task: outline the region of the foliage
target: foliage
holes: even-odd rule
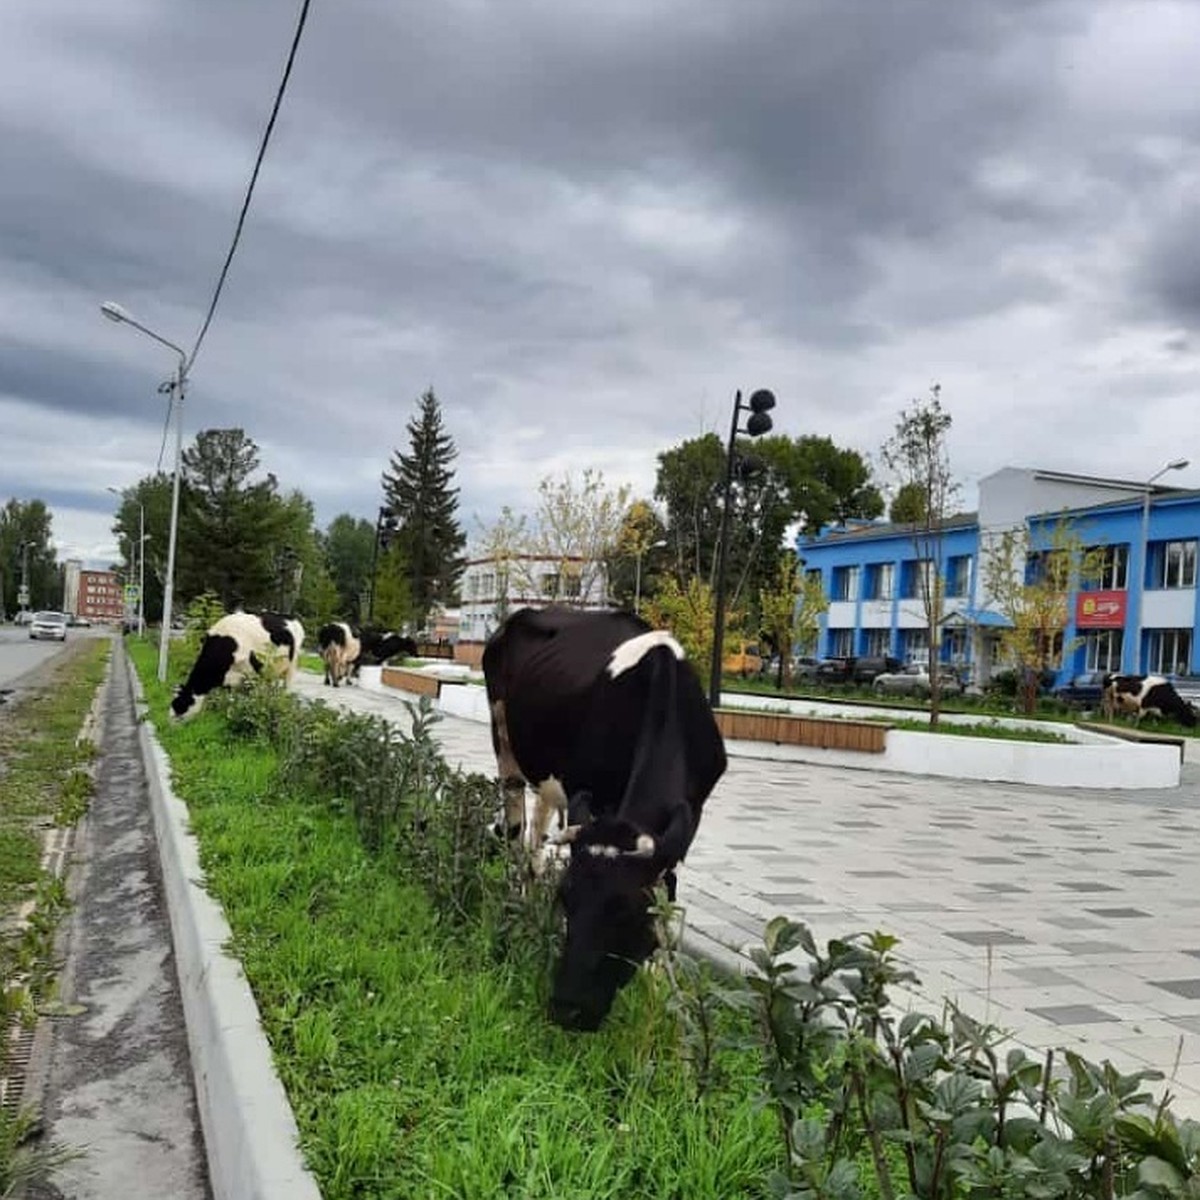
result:
[[[635,498],[628,506],[623,516],[607,565],[610,597],[617,602],[640,611],[640,599],[653,595],[657,587],[657,577],[666,562],[666,530],[662,520],[649,501]]]
[[[1040,681],[1060,667],[1064,658],[1083,640],[1064,643],[1065,631],[1070,620],[1070,593],[1098,581],[1104,568],[1105,546],[1087,547],[1072,522],[1064,515],[1035,538],[1027,526],[1002,532],[983,547],[982,569],[987,598],[1010,623],[1001,633],[1001,656],[1018,669],[1021,708],[1031,713],[1036,705]]]
[[[419,624],[419,617],[411,590],[411,572],[402,546],[397,540],[381,555],[377,563],[373,612],[373,623],[378,626],[391,629],[402,629]]]
[[[369,589],[375,534],[372,522],[344,512],[335,517],[326,530],[323,540],[324,562],[337,594],[336,613],[361,624],[366,615],[363,598]]]
[[[18,590],[21,583],[23,564],[27,567],[31,609],[58,607],[62,597],[62,581],[51,539],[52,516],[45,503],[38,498],[25,502],[12,498],[0,510],[0,616],[18,611]],[[28,545],[27,551],[22,552],[23,543]]]
[[[452,604],[464,563],[462,553],[466,539],[457,519],[458,489],[451,484],[454,477],[453,463],[458,454],[454,441],[444,428],[440,403],[431,388],[420,396],[417,414],[408,422],[409,452],[395,451],[383,476],[384,501],[401,523],[397,540],[405,562],[409,592],[419,625],[424,622],[435,604]]]
[[[609,488],[602,471],[586,467],[577,479],[567,472],[558,478],[547,476],[538,484],[539,499],[530,540],[530,550],[533,555],[552,564],[555,572],[549,593],[543,589],[544,598],[567,604],[601,603],[607,599],[606,563],[615,551],[629,497],[628,485]]]
[[[889,520],[895,523],[916,525],[924,523],[926,519],[926,491],[921,481],[911,480],[901,484],[892,500],[888,512]]]
[[[493,564],[495,573],[495,605],[489,630],[502,624],[508,618],[513,591],[519,596],[532,594],[533,583],[528,560],[531,550],[531,540],[526,515],[516,515],[510,506],[504,506],[497,520],[489,526],[476,518],[479,531],[476,552],[478,557],[488,560]]]
[[[786,1166],[770,1178],[771,1195],[789,1200],[857,1200],[865,1194],[935,1200],[988,1195],[1014,1200],[1115,1200],[1116,1196],[1193,1197],[1200,1182],[1200,1123],[1173,1117],[1166,1096],[1157,1105],[1144,1085],[1163,1076],[1150,1070],[1123,1075],[1107,1062],[1098,1066],[1067,1050],[1067,1073],[1053,1073],[1053,1051],[1041,1064],[1016,1047],[1001,1051],[1008,1035],[946,1003],[942,1017],[892,1008],[891,992],[920,982],[896,957],[897,939],[883,932],[861,933],[830,940],[821,950],[807,926],[779,916],[767,924],[761,945],[749,951],[754,967],[737,988],[717,993],[731,1008],[755,1013],[760,1035],[763,1097],[775,1115]],[[694,1048],[703,1045],[702,1031],[694,1016],[699,999],[677,968],[668,972],[677,1011],[691,1014],[681,1025],[681,1037]],[[698,1088],[704,1055],[690,1056]]]
[[[684,650],[688,660],[700,675],[703,681],[707,681],[713,653],[713,635],[715,616],[715,600],[712,588],[698,577],[692,576],[683,587],[672,577],[665,578],[656,596],[644,605],[644,614],[649,622],[656,627],[670,630]],[[726,613],[727,624],[736,618],[734,613]]]
[[[189,604],[185,613],[185,629],[182,641],[183,652],[190,664],[198,655],[202,641],[209,629],[229,612],[216,592],[206,591],[195,597]]]
[[[781,558],[775,589],[760,593],[761,626],[780,659],[776,683],[781,689],[790,685],[793,647],[798,642],[805,645],[811,643],[818,627],[820,615],[829,608],[819,573],[805,574],[794,551],[787,551]]]
[[[910,408],[901,412],[893,434],[883,446],[882,455],[886,465],[895,473],[910,498],[919,498],[919,519],[912,525],[912,537],[918,563],[925,564],[919,592],[928,634],[931,726],[937,725],[941,707],[941,686],[942,664],[940,658],[942,624],[945,613],[944,528],[959,490],[951,472],[947,441],[953,417],[941,407],[940,386],[934,384],[928,398],[914,401]]]

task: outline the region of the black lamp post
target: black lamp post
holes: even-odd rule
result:
[[[400,523],[398,518],[390,507],[383,506],[379,508],[375,531],[371,571],[368,608],[368,624],[373,622],[378,559],[381,546],[386,553],[392,539],[398,531]]]
[[[726,599],[726,573],[728,562],[728,535],[731,490],[735,466],[735,442],[739,431],[754,439],[770,431],[774,425],[768,411],[776,406],[775,394],[766,389],[757,389],[744,403],[740,389],[736,392],[727,453],[727,464],[718,547],[712,660],[709,693],[710,704],[714,709],[719,704],[723,654],[724,626],[724,614]],[[751,413],[744,430],[739,429],[739,416],[744,411]]]

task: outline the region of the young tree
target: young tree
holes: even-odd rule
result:
[[[703,684],[707,685],[713,653],[713,634],[715,614],[715,599],[712,587],[697,576],[691,575],[683,586],[672,576],[666,577],[654,598],[645,604],[644,613],[652,626],[669,630],[682,646],[689,662],[697,672]]]
[[[361,598],[369,589],[375,531],[370,521],[347,514],[338,514],[330,524],[323,539],[324,565],[336,588],[337,594],[336,613],[362,623],[366,615],[361,606]]]
[[[403,547],[396,541],[379,558],[376,578],[373,622],[376,626],[394,630],[407,628],[417,623],[415,606],[410,588],[411,568],[405,557]],[[422,610],[421,621],[427,615],[428,610]]]
[[[918,590],[928,634],[930,691],[930,725],[936,728],[940,716],[941,694],[940,644],[945,608],[944,551],[944,527],[959,489],[951,473],[947,441],[953,417],[941,407],[940,386],[934,384],[928,398],[914,401],[910,409],[902,411],[892,436],[882,447],[883,460],[899,479],[901,490],[918,499],[919,519],[912,523],[912,539],[918,562],[919,578]]]
[[[423,623],[435,603],[451,604],[464,566],[465,534],[457,522],[458,489],[452,486],[457,449],[452,438],[444,429],[440,404],[432,388],[421,395],[417,412],[406,427],[411,443],[407,454],[395,452],[383,477],[385,500],[400,522],[398,541],[407,565],[409,588],[418,623]]]
[[[146,539],[145,550],[145,595],[143,599],[144,616],[147,622],[161,621],[169,534],[172,482],[170,474],[160,472],[144,477],[123,493],[112,531],[118,538],[124,558],[132,564],[141,528],[143,510]],[[193,549],[181,544],[177,549],[177,558],[180,563]]]
[[[661,518],[646,499],[638,499],[630,503],[623,517],[608,566],[611,597],[640,612],[642,598],[653,593],[654,567],[656,560],[661,562],[662,556],[654,553],[667,547],[666,531]]]
[[[805,575],[794,551],[786,551],[781,558],[774,587],[760,592],[760,605],[763,631],[779,656],[776,684],[780,689],[790,686],[792,650],[797,641],[804,643],[814,635],[821,615],[828,607],[819,575]]]
[[[479,529],[476,550],[479,557],[494,563],[496,586],[496,603],[493,615],[495,626],[501,625],[510,613],[510,594],[515,587],[519,594],[528,594],[534,586],[527,562],[531,553],[531,541],[527,529],[527,518],[523,515],[517,516],[509,506],[504,506],[496,522],[488,526],[475,517]]]
[[[892,499],[888,512],[889,520],[898,524],[917,524],[923,521],[925,514],[925,497],[923,485],[916,481],[903,484]]]
[[[1035,712],[1040,681],[1047,673],[1060,667],[1064,658],[1082,639],[1065,644],[1065,633],[1070,617],[1069,603],[1071,592],[1099,581],[1105,564],[1105,547],[1086,547],[1074,524],[1064,515],[1045,531],[1044,536],[1035,538],[1026,526],[1000,533],[983,551],[982,571],[987,597],[1011,625],[1001,633],[1001,655],[1018,669],[1020,710],[1029,715]]]
[[[534,556],[553,562],[557,569],[554,594],[545,598],[566,603],[583,605],[591,599],[607,600],[605,565],[617,542],[630,491],[627,484],[610,490],[601,471],[587,467],[578,480],[567,474],[558,479],[548,476],[539,484],[539,502],[530,543]]]
[[[44,501],[37,499],[24,502],[11,498],[0,512],[0,577],[3,581],[0,596],[0,611],[10,613],[17,611],[19,590],[23,577],[27,579],[29,590],[29,609],[52,608],[61,604],[61,573],[51,541],[52,515]]]

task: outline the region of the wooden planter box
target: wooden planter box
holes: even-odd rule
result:
[[[436,699],[440,694],[441,680],[431,675],[403,668],[383,666],[381,677],[383,685],[419,695],[429,696]]]
[[[884,753],[886,746],[886,737],[889,726],[882,723],[800,716],[784,713],[763,713],[719,708],[714,715],[723,737],[735,740],[762,741],[777,744],[814,746],[819,748],[870,753]]]

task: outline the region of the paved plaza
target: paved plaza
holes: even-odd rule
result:
[[[1185,765],[1182,787],[1166,792],[1117,792],[1047,789],[930,778],[737,756],[735,746],[728,770],[707,804],[703,821],[680,877],[680,896],[693,931],[726,953],[758,940],[766,920],[779,913],[806,922],[819,940],[863,930],[881,929],[901,938],[900,954],[923,980],[913,1005],[936,1013],[947,996],[971,1015],[1011,1030],[1032,1051],[1065,1046],[1124,1070],[1155,1067],[1170,1077],[1178,1114],[1200,1118],[1200,911],[1195,857],[1200,845],[1200,766]],[[447,759],[468,770],[495,773],[488,730],[485,724],[447,717],[434,728]],[[306,696],[403,721],[403,696],[355,688],[325,689],[317,676],[301,674],[299,690]]]

